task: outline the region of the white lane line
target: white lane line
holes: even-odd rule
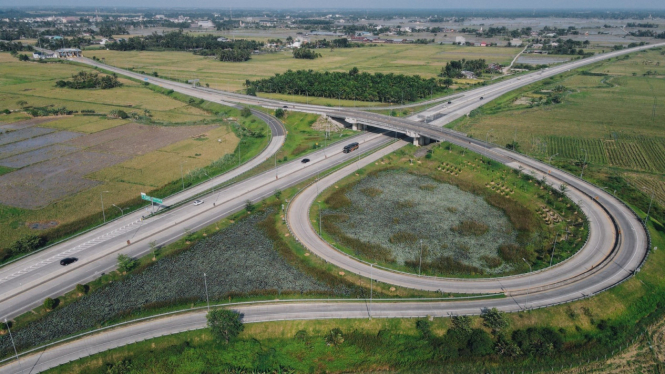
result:
[[[138,220],[98,237],[90,240],[75,247],[70,248],[63,251],[28,267],[6,276],[0,280],[0,284],[6,282],[19,276],[21,276],[52,263],[57,261],[70,255],[76,253],[114,238],[126,232],[129,228],[142,221]]]

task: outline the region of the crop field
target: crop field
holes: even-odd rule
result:
[[[207,288],[211,301],[223,301],[230,295],[236,296],[262,292],[291,293],[299,294],[307,292],[345,295],[350,291],[342,287],[332,288],[293,267],[274,249],[274,245],[260,226],[264,219],[274,220],[274,216],[269,212],[255,214],[198,242],[185,251],[161,258],[150,266],[119,281],[114,282],[52,312],[24,327],[11,332],[19,349],[36,345],[83,330],[93,328],[113,318],[130,315],[150,306],[164,306],[179,302],[200,302],[206,300],[203,275],[207,274]],[[1,335],[0,340],[0,356],[6,356],[13,350],[8,335]]]
[[[655,173],[665,173],[665,101],[665,82],[662,78],[665,72],[659,65],[665,66],[665,55],[661,49],[628,55],[629,57],[595,64],[587,70],[592,74],[575,71],[530,86],[493,101],[470,116],[454,123],[452,127],[482,139],[487,138],[498,145],[506,145],[516,140],[522,152],[545,158],[556,155],[555,159],[578,160],[585,158],[585,150],[591,164],[614,167],[628,170]],[[535,106],[529,108],[522,104],[522,98],[548,92],[558,86],[564,86],[563,103]],[[657,75],[643,76],[649,69]]]
[[[210,119],[210,115],[204,111],[177,100],[147,90],[138,83],[121,78],[122,87],[106,90],[91,89],[87,90],[79,90],[55,87],[55,81],[68,79],[80,71],[95,71],[90,68],[63,63],[49,63],[45,64],[21,62],[7,53],[0,53],[0,109],[20,110],[22,106],[17,104],[24,100],[23,108],[52,106],[65,107],[70,110],[93,110],[97,113],[106,114],[113,110],[123,110],[129,113],[133,111],[143,114],[145,109],[149,111],[154,121],[173,123],[192,122]],[[57,128],[72,129],[86,121],[93,122],[98,121],[98,117],[74,117],[65,117],[56,124]],[[8,115],[0,115],[0,122],[6,123],[29,119],[29,115],[19,112]],[[100,131],[106,128],[103,124],[113,126],[115,121],[97,122]]]
[[[488,273],[501,273],[512,269],[512,265],[502,262],[498,255],[498,248],[502,245],[515,245],[516,233],[506,215],[499,209],[488,204],[482,197],[461,190],[455,186],[440,183],[428,177],[409,174],[404,171],[386,171],[365,178],[348,190],[346,195],[351,205],[341,209],[330,209],[323,212],[325,218],[335,224],[348,236],[377,249],[362,254],[362,249],[357,248],[365,258],[404,266],[407,262],[418,263],[422,244],[424,249],[422,256],[425,263],[445,257],[468,266],[481,269]],[[485,228],[477,232],[456,229],[466,223]],[[502,264],[490,268],[487,261]]]
[[[324,56],[315,60],[304,60],[294,59],[291,52],[284,52],[254,55],[250,61],[241,63],[221,62],[209,57],[196,56],[189,52],[103,51],[84,51],[84,56],[104,58],[106,63],[123,68],[131,68],[148,73],[156,72],[161,76],[179,80],[200,79],[202,85],[207,83],[213,88],[234,91],[242,90],[246,79],[254,80],[269,77],[287,70],[311,69],[317,71],[347,71],[355,67],[362,71],[414,75],[419,75],[426,78],[437,76],[443,66],[451,60],[467,59],[485,59],[489,62],[508,64],[519,51],[519,48],[482,48],[447,45],[384,45],[375,47],[354,48],[329,50],[325,49],[316,50]]]
[[[639,174],[634,174],[630,173],[625,175],[626,179],[638,189],[645,192],[649,197],[653,191],[654,197],[654,201],[658,203],[662,206],[665,206],[665,180],[662,175],[660,177],[651,175]]]
[[[83,227],[81,222],[101,221],[100,191],[111,191],[103,197],[107,203],[125,207],[137,203],[139,192],[164,191],[165,196],[174,192],[170,185],[175,180],[180,180],[180,164],[188,186],[201,180],[195,173],[227,155],[235,153],[239,140],[230,123],[224,121],[223,116],[240,117],[237,110],[212,103],[191,102],[188,97],[151,90],[135,82],[123,80],[124,86],[108,90],[80,90],[55,88],[55,80],[68,78],[79,71],[91,69],[64,63],[43,64],[20,62],[8,54],[0,53],[0,109],[7,108],[16,112],[9,115],[0,114],[0,208],[0,248],[6,248],[11,242],[25,235],[45,235],[51,240],[51,233],[71,231],[70,227]],[[65,106],[70,110],[94,110],[96,115],[33,117],[20,111],[41,105]],[[241,161],[253,156],[269,139],[265,137],[244,138]],[[150,120],[137,124],[128,119],[107,119],[106,114],[117,109],[151,116]],[[265,127],[253,117],[239,118],[238,123],[265,134]],[[234,165],[225,165],[207,173],[214,175]],[[106,211],[107,218],[120,213],[111,208]],[[21,201],[29,196],[31,201]]]

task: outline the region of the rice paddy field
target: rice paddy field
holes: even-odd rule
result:
[[[311,69],[317,71],[347,71],[355,67],[364,72],[375,73],[390,73],[412,75],[419,75],[425,78],[436,77],[444,65],[451,60],[470,59],[485,59],[488,63],[495,62],[507,65],[521,49],[517,48],[487,48],[445,45],[412,45],[382,45],[375,47],[336,49],[332,51],[325,49],[316,50],[324,56],[314,60],[304,60],[294,59],[290,51],[255,55],[248,62],[236,63],[217,61],[210,57],[197,56],[189,52],[111,51],[84,51],[84,56],[104,59],[107,64],[149,73],[156,72],[161,76],[179,80],[200,79],[201,84],[208,84],[213,88],[234,91],[243,90],[246,79],[253,80],[265,78],[290,70]]]
[[[191,174],[236,151],[239,142],[232,125],[219,115],[225,108],[209,108],[205,104],[191,104],[185,99],[156,92],[132,81],[122,80],[124,86],[108,90],[78,90],[55,87],[55,81],[67,78],[87,68],[65,63],[43,63],[21,62],[7,53],[0,53],[0,109],[10,109],[12,114],[0,114],[0,205],[0,249],[9,246],[13,241],[26,235],[42,235],[53,227],[65,226],[84,218],[101,215],[100,195],[103,190],[107,218],[121,214],[113,205],[124,207],[132,204],[142,192],[154,191],[181,177],[180,166],[187,178],[197,179]],[[94,115],[80,115],[34,117],[24,112],[27,107],[64,107],[73,111],[95,111]],[[150,122],[136,123],[129,119],[110,119],[106,116],[112,109],[151,115]],[[261,148],[268,138],[250,140],[243,152],[251,153]],[[256,120],[240,118],[242,125],[261,126]],[[235,109],[227,108],[226,116],[238,116]]]
[[[546,158],[552,156],[556,160],[587,160],[592,165],[626,171],[663,175],[665,169],[665,78],[665,49],[657,49],[633,54],[594,65],[584,71],[574,71],[504,96],[460,121],[453,123],[451,127],[483,139],[488,136],[490,141],[503,146],[516,140],[521,151],[537,157]],[[542,105],[538,103],[539,97],[545,97],[557,87],[563,86],[562,103],[558,104]]]

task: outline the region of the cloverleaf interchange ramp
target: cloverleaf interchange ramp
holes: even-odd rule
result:
[[[289,103],[206,89],[149,77],[100,64],[86,59],[76,60],[138,79],[149,78],[151,83],[209,100],[225,103],[253,104],[271,108],[287,105],[289,109],[324,114],[337,118],[354,120],[358,124],[411,135],[420,138],[454,143],[514,168],[547,176],[548,182],[556,186],[562,182],[569,186],[568,195],[580,205],[590,221],[589,239],[583,249],[570,259],[554,267],[533,273],[495,279],[452,279],[415,276],[374,268],[337,251],[319,238],[311,226],[307,213],[316,194],[315,188],[322,189],[361,167],[406,144],[400,141],[384,148],[391,138],[375,134],[366,134],[359,137],[362,148],[380,149],[353,164],[331,174],[303,191],[292,201],[287,215],[292,231],[310,251],[343,268],[383,282],[421,289],[465,293],[503,293],[509,297],[480,300],[454,300],[434,302],[377,303],[373,304],[342,302],[332,304],[299,302],[233,307],[244,314],[246,322],[291,319],[334,318],[444,316],[452,314],[479,314],[483,308],[495,307],[504,311],[515,311],[559,304],[590,296],[623,282],[639,270],[649,250],[649,235],[636,215],[620,201],[593,185],[538,161],[465,136],[441,126],[512,90],[565,71],[616,56],[657,46],[653,45],[614,52],[573,62],[466,92],[451,104],[437,105],[426,112],[442,116],[428,124],[408,119],[396,118],[344,108],[333,108]],[[272,185],[274,172],[266,172],[252,180],[252,190],[241,183],[227,187],[221,191],[235,197],[202,212],[191,210],[191,205],[155,218],[150,229],[151,237],[158,236],[165,244],[182,235],[182,226],[177,224],[181,213],[199,228],[241,208],[249,192],[256,199],[270,195],[277,188],[295,184],[354,157],[343,156],[341,150],[313,153],[311,166],[298,168],[291,165],[290,178],[276,179],[283,185]],[[49,296],[57,296],[75,284],[95,278],[102,268],[113,269],[113,255],[83,263],[86,272],[74,271],[54,276],[63,287],[50,286],[37,282],[25,294],[19,290],[11,299],[2,299],[6,289],[0,282],[0,314],[14,315]],[[160,335],[205,327],[204,311],[170,317]],[[95,339],[118,341],[127,344],[140,338],[134,337],[131,326],[117,329],[113,339],[105,331]],[[79,342],[76,341],[52,348],[55,352],[66,353],[57,349],[74,349],[67,354],[89,355],[106,349],[101,343],[98,350],[86,347],[86,353],[71,347]],[[134,246],[136,254],[147,253],[147,238],[139,245]],[[12,287],[25,287],[20,276],[13,280]],[[40,261],[32,256],[23,260],[28,266]],[[99,228],[101,235],[118,228],[110,226]],[[18,372],[19,367],[12,363],[5,367],[10,372]],[[143,323],[161,325],[160,318]],[[195,325],[180,324],[192,317]],[[49,366],[39,366],[41,370],[57,365],[56,360]],[[95,253],[102,252],[103,248],[96,248]],[[0,268],[0,280],[4,276]],[[529,293],[527,305],[525,297]]]

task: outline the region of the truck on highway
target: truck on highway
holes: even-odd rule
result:
[[[343,150],[343,153],[349,153],[359,148],[359,143],[355,142],[345,146]]]

